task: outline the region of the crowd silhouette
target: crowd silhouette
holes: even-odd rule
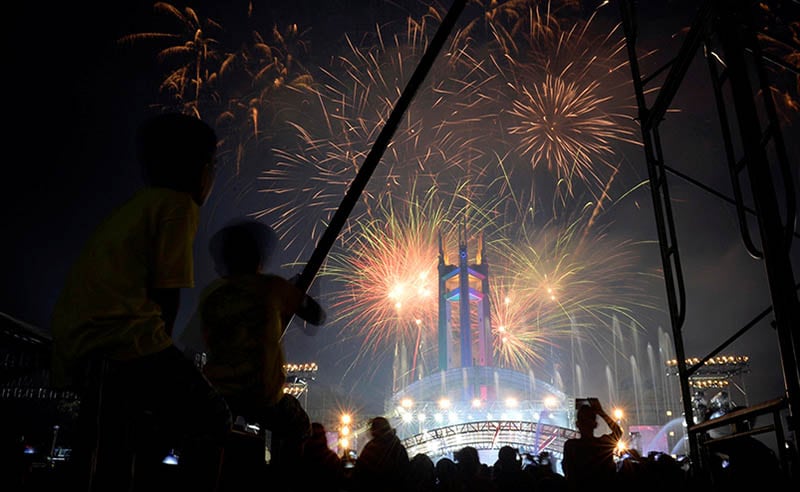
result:
[[[385,417],[376,417],[371,420],[370,441],[356,458],[353,468],[347,468],[348,458],[337,454],[324,443],[320,433],[307,439],[300,472],[292,481],[284,474],[279,490],[305,492],[324,490],[339,492],[358,492],[366,490],[380,492],[556,492],[574,490],[599,490],[593,485],[585,485],[573,490],[549,452],[545,451],[535,456],[529,454],[521,455],[517,449],[507,445],[501,446],[497,453],[497,459],[491,464],[481,462],[478,450],[472,446],[465,446],[453,452],[451,456],[441,456],[435,460],[424,452],[409,457]],[[629,450],[624,454],[615,458],[613,473],[605,484],[621,491],[634,490],[672,491],[679,490],[711,490],[706,487],[700,487],[701,481],[692,479],[686,462],[660,452],[652,452],[643,457],[635,450]],[[315,428],[324,429],[321,423],[314,423]],[[254,484],[252,490],[258,490],[260,486]],[[282,472],[275,470],[275,478]]]

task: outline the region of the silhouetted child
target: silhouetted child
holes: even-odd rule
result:
[[[226,399],[234,415],[271,431],[272,457],[277,469],[299,458],[303,441],[311,432],[311,424],[307,414],[295,397],[283,391],[286,380],[285,361],[281,338],[294,314],[315,326],[325,322],[325,312],[316,301],[289,281],[280,276],[260,272],[270,259],[277,244],[277,236],[271,228],[256,220],[238,219],[218,231],[210,239],[209,249],[220,277],[203,289],[195,315],[186,328],[186,339],[198,338],[192,332],[201,331],[207,357],[203,370],[208,378]]]
[[[622,429],[604,410],[597,399],[589,398],[589,404],[580,406],[577,410],[576,425],[580,433],[580,437],[567,440],[564,445],[564,456],[562,462],[562,466],[569,490],[604,490],[613,484],[616,472],[616,464],[614,460],[614,451],[622,435]],[[599,436],[594,436],[598,415],[606,422],[612,432]]]
[[[83,399],[79,417],[80,440],[74,450],[76,466],[91,466],[92,439],[97,438],[97,469],[82,480],[93,480],[92,490],[127,490],[132,479],[131,452],[125,445],[131,441],[129,422],[146,411],[165,436],[174,434],[175,446],[181,449],[179,469],[188,490],[215,490],[220,469],[222,446],[231,427],[231,416],[225,401],[173,344],[171,335],[180,300],[180,289],[194,287],[193,244],[198,226],[199,212],[213,186],[217,137],[210,126],[196,118],[180,114],[160,114],[142,123],[136,136],[137,156],[143,168],[147,185],[110,214],[94,231],[71,270],[52,314],[53,353],[51,375],[53,387],[73,387],[89,361],[102,361],[106,366],[99,423],[85,421],[93,415]]]

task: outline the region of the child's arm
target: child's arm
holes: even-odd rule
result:
[[[326,319],[326,313],[319,303],[309,295],[305,294],[296,314],[305,321],[315,325],[322,325]]]
[[[149,289],[149,296],[161,307],[162,313],[161,315],[164,320],[167,333],[171,338],[178,311],[180,300],[180,288],[174,288],[164,289],[162,288]]]
[[[312,297],[306,293],[302,293],[303,297],[299,305],[294,314],[307,322],[317,326],[324,324],[326,317],[326,313],[319,303]],[[295,275],[287,281],[293,285],[295,287],[299,279],[299,275]]]

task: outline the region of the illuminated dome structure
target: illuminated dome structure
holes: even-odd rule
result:
[[[399,437],[403,439],[410,457],[422,451],[432,457],[450,454],[468,444],[480,450],[496,450],[506,444],[525,452],[535,455],[547,450],[552,456],[560,457],[564,440],[576,434],[573,430],[565,428],[570,418],[568,409],[572,407],[565,395],[548,384],[520,372],[497,367],[475,366],[450,369],[436,373],[413,383],[393,395],[386,408],[386,414],[391,416]]]
[[[535,456],[545,451],[560,462],[564,441],[579,434],[568,426],[573,419],[574,400],[549,384],[536,379],[532,374],[495,366],[492,354],[492,336],[489,302],[488,266],[483,260],[483,244],[476,264],[468,263],[466,232],[463,226],[459,234],[459,265],[447,265],[440,240],[439,273],[438,370],[411,382],[418,369],[413,366],[409,369],[404,350],[399,351],[394,361],[395,391],[386,403],[384,415],[389,418],[407,449],[409,456],[424,452],[435,460],[443,456],[450,456],[463,446],[473,446],[483,455],[482,462],[493,462],[500,447],[507,445]]]

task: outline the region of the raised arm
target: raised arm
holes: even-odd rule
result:
[[[296,315],[305,321],[316,326],[322,325],[326,320],[326,312],[318,302],[312,297],[306,293],[301,293],[302,299],[299,305],[294,313],[289,313],[289,319],[284,320],[287,324],[292,315]],[[287,281],[295,288],[299,279],[299,275],[295,275]]]
[[[622,429],[614,419],[605,412],[600,403],[597,399],[591,397],[590,403],[595,410],[597,414],[604,420],[610,429],[612,438],[616,441],[622,438],[623,433]]]

